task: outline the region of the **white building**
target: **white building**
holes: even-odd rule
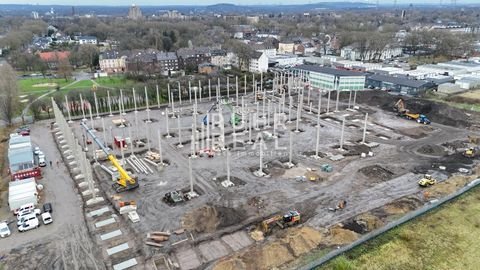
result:
[[[354,61],[358,60],[365,61],[370,61],[375,59],[381,61],[398,57],[402,55],[402,48],[400,47],[389,46],[382,51],[380,56],[373,51],[367,51],[362,54],[361,51],[353,46],[347,46],[342,48],[340,53],[343,58],[347,60],[350,60]]]
[[[81,45],[86,44],[97,45],[98,42],[96,37],[92,36],[79,36],[77,39],[78,43]]]
[[[297,55],[292,54],[286,55],[280,55],[280,54],[273,57],[269,57],[268,59],[270,64],[274,64],[279,67],[293,67],[295,66],[304,64],[304,58]]]
[[[249,68],[249,72],[258,73],[260,73],[267,72],[268,68],[268,58],[265,53],[260,52],[256,51],[252,55],[250,59]]]

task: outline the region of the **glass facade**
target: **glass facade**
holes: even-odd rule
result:
[[[310,71],[308,74],[312,87],[327,90],[337,90],[335,89],[344,90],[361,90],[365,89],[365,76],[341,76],[329,74]]]

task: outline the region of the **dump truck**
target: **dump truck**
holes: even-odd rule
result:
[[[437,180],[432,177],[431,175],[427,174],[425,174],[423,178],[418,181],[419,186],[423,187],[427,187],[436,184]]]
[[[276,215],[261,222],[260,229],[264,234],[265,235],[269,234],[272,232],[273,228],[277,226],[283,229],[287,227],[293,226],[299,224],[301,220],[301,216],[299,212],[295,210],[291,210],[289,211],[283,215]]]
[[[431,122],[424,114],[414,113],[411,112],[406,108],[404,100],[400,98],[395,104],[393,109],[395,110],[400,117],[404,117],[404,118],[417,121],[418,123],[425,124],[430,124]]]

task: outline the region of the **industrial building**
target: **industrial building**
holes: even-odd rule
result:
[[[364,73],[351,71],[319,66],[315,65],[302,65],[294,68],[294,71],[298,74],[302,74],[306,75],[309,79],[312,87],[319,89],[328,90],[361,90],[365,89],[365,83],[366,77]]]
[[[367,77],[367,84],[368,88],[375,89],[379,89],[396,92],[406,95],[416,95],[423,91],[433,88],[435,85],[433,82],[425,80],[420,80],[410,79],[407,77],[400,77],[390,76],[384,75],[374,74]]]
[[[39,167],[35,165],[33,150],[32,145],[30,140],[30,136],[23,136],[15,134],[10,137],[8,152],[9,169],[11,176],[14,180],[41,176],[41,172]]]

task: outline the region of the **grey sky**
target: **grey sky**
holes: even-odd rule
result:
[[[30,4],[53,5],[59,4],[62,5],[113,5],[117,6],[122,5],[130,5],[134,3],[140,6],[145,5],[207,5],[219,3],[229,3],[243,5],[255,5],[260,3],[265,4],[301,4],[325,2],[345,2],[345,0],[329,0],[325,1],[307,0],[299,0],[293,2],[289,0],[267,0],[263,1],[253,0],[204,0],[200,1],[190,0],[161,0],[159,1],[149,0],[84,0],[80,1],[76,0],[0,0],[0,4]],[[400,4],[438,4],[442,2],[445,4],[450,4],[452,0],[396,0]],[[457,0],[457,4],[478,3],[478,0]],[[394,0],[379,0],[379,4],[393,4]],[[353,2],[376,3],[376,0],[359,0]]]

